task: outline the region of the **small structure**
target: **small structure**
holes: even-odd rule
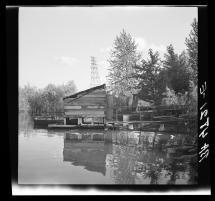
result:
[[[106,96],[106,88],[105,84],[103,84],[74,94],[63,98],[64,104],[64,124],[67,125],[73,125],[92,124],[105,124],[106,108],[106,101],[107,103]]]

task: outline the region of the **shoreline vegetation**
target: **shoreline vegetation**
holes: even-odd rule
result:
[[[187,49],[178,54],[176,53],[172,44],[168,46],[164,55],[164,59],[160,59],[160,53],[151,49],[148,50],[148,58],[143,58],[141,54],[137,50],[137,44],[130,34],[123,30],[115,40],[108,60],[109,64],[109,70],[107,86],[107,93],[113,96],[113,108],[137,107],[137,101],[134,107],[134,96],[138,99],[150,103],[151,106],[175,106],[179,105],[186,106],[187,109],[183,115],[193,116],[197,115],[197,106],[198,60],[198,23],[196,19],[194,19],[191,25],[191,30],[186,39],[185,37],[185,44]],[[28,84],[23,87],[19,87],[19,111],[28,111],[30,114],[35,113],[63,113],[63,97],[77,92],[77,88],[74,81],[70,81],[65,84],[60,85],[48,84],[43,90]]]

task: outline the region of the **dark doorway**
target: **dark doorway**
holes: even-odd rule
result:
[[[78,119],[68,118],[66,118],[66,125],[78,125]]]

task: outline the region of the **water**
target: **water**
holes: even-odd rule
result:
[[[75,130],[74,133],[86,134],[95,133],[109,132],[108,134],[113,136],[113,143],[106,143],[102,141],[75,141],[67,138],[67,132],[63,131],[52,131],[44,129],[32,129],[32,123],[23,123],[25,121],[20,117],[21,124],[19,131],[19,152],[18,175],[18,183],[21,184],[180,184],[196,184],[198,176],[197,173],[197,150],[193,138],[178,134],[166,135],[160,133],[146,132],[113,131],[93,130]]]

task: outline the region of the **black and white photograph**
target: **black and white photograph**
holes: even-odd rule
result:
[[[20,6],[18,17],[18,144],[17,191],[29,185],[47,186],[78,185],[97,186],[101,185],[116,186],[141,186],[144,190],[144,186],[157,187],[174,186],[174,189],[181,186],[187,187],[199,185],[199,165],[209,159],[209,144],[203,142],[208,136],[209,117],[208,117],[207,102],[199,102],[199,92],[204,97],[207,92],[207,85],[206,81],[199,83],[198,45],[199,39],[198,30],[199,24],[198,6],[58,6],[54,7],[32,6]],[[198,147],[202,139],[202,147]],[[206,193],[211,194],[209,189]]]

